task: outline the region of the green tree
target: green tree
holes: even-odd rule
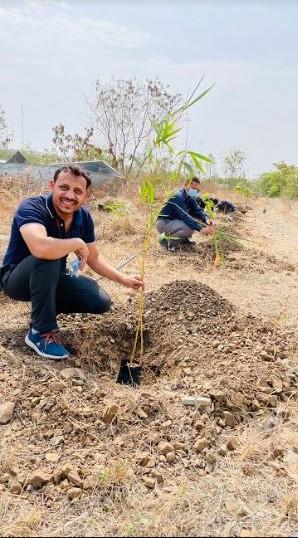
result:
[[[262,174],[256,186],[259,193],[265,196],[274,197],[283,196],[294,198],[298,197],[298,167],[294,165],[290,165],[282,161],[274,164],[274,169],[273,171]]]

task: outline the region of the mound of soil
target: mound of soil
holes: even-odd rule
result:
[[[2,450],[9,440],[12,445],[1,463],[0,482],[2,488],[16,494],[30,494],[42,490],[45,503],[50,506],[66,498],[70,499],[83,495],[88,489],[96,489],[105,498],[111,490],[125,496],[125,490],[117,488],[117,478],[111,475],[111,466],[128,457],[137,481],[140,477],[143,490],[160,485],[170,477],[191,474],[197,467],[203,472],[211,472],[218,457],[237,447],[233,434],[233,429],[257,415],[265,413],[267,408],[275,409],[280,400],[285,400],[296,392],[297,374],[288,364],[293,346],[293,333],[280,331],[251,316],[240,317],[233,305],[207,286],[193,281],[175,281],[145,296],[145,353],[143,363],[143,384],[138,390],[116,384],[115,379],[120,359],[129,357],[136,328],[137,302],[131,303],[99,318],[88,315],[62,316],[65,341],[72,348],[75,358],[64,364],[53,364],[32,357],[24,346],[19,333],[15,334],[13,343],[7,332],[1,336],[0,359],[2,371],[0,387],[5,388],[5,401],[9,400],[14,411],[11,421],[1,426],[3,434],[0,443]],[[225,441],[227,446],[216,456],[215,449]]]
[[[150,375],[172,378],[174,374],[182,379],[181,383],[186,387],[191,383],[201,390],[206,379],[211,389],[226,389],[241,390],[250,403],[260,392],[264,393],[262,386],[265,377],[270,388],[270,379],[282,376],[284,360],[290,358],[293,348],[292,332],[283,332],[251,316],[241,317],[232,304],[206,285],[193,281],[175,281],[146,296],[145,304],[144,325],[145,352],[143,362],[146,382],[151,383]],[[120,308],[94,324],[90,317],[84,322],[85,328],[79,333],[71,335],[75,353],[84,361],[97,366],[103,371],[108,369],[115,373],[119,359],[129,357],[135,333],[137,314],[137,304],[129,305],[128,309]],[[185,383],[183,381],[183,370],[187,371]],[[270,376],[268,373],[270,362]]]

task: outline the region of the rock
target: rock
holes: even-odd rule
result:
[[[41,488],[44,485],[51,481],[52,477],[53,477],[51,474],[47,473],[40,469],[37,469],[32,473],[28,480],[28,483],[35,489]]]
[[[218,449],[218,454],[221,456],[225,456],[227,453],[226,447],[223,446]]]
[[[0,483],[4,484],[9,482],[11,478],[10,474],[8,473],[4,473],[4,474],[0,476]]]
[[[16,478],[16,482],[17,482],[24,486],[26,484],[27,480],[27,474],[23,473],[25,472],[21,472],[17,474]]]
[[[196,404],[197,398],[195,397],[187,396],[189,397],[184,397],[182,400],[183,405],[188,406],[196,406]]]
[[[249,515],[250,511],[248,507],[240,500],[236,499],[229,499],[231,500],[226,500],[225,503],[226,510],[230,513],[239,517],[245,517]]]
[[[73,464],[69,462],[67,462],[61,467],[60,471],[62,478],[66,478],[70,472],[74,471],[75,470]]]
[[[263,349],[260,353],[260,358],[265,361],[273,361],[273,357],[269,353],[264,350]]]
[[[281,380],[277,378],[274,378],[272,382],[272,385],[275,393],[278,394],[282,393],[283,389],[283,384]]]
[[[85,376],[81,369],[77,368],[66,368],[62,370],[61,370],[60,374],[62,378],[66,380],[75,379],[80,379],[85,380]]]
[[[270,395],[268,399],[268,403],[270,407],[276,407],[278,404],[278,399],[277,395]]]
[[[45,456],[46,461],[48,461],[50,463],[55,463],[59,460],[60,456],[56,453],[52,452],[47,452]]]
[[[226,396],[225,392],[218,390],[209,390],[209,394],[211,398],[218,402],[219,404],[223,404],[225,402]]]
[[[165,454],[166,460],[169,463],[173,463],[176,459],[175,452],[168,452]]]
[[[298,483],[298,453],[296,449],[292,450],[293,449],[289,449],[284,456],[285,468],[288,475],[297,483]]]
[[[237,449],[238,445],[238,439],[236,437],[231,437],[227,443],[227,446],[228,450],[233,451]]]
[[[282,446],[276,446],[275,448],[274,446],[272,453],[274,458],[277,458],[283,456],[285,450],[284,449]]]
[[[50,444],[54,446],[58,446],[64,443],[64,439],[63,435],[58,435],[60,436],[55,436],[51,438],[50,443]]]
[[[194,445],[194,449],[196,453],[200,453],[202,450],[208,446],[208,442],[206,438],[201,438],[197,439]]]
[[[175,452],[174,446],[171,443],[167,442],[163,442],[165,441],[161,442],[160,442],[157,448],[158,452],[161,454],[165,455],[169,452]]]
[[[172,421],[170,420],[166,420],[168,421],[165,421],[162,425],[163,428],[167,428],[171,426],[172,425]]]
[[[76,487],[71,487],[67,492],[67,496],[68,500],[72,501],[73,500],[80,497],[82,493],[82,490],[80,488]]]
[[[223,414],[223,418],[226,426],[232,427],[236,426],[238,422],[234,415],[228,411],[224,411]]]
[[[148,416],[142,408],[138,407],[136,411],[137,416],[142,419],[147,419],[148,417]]]
[[[112,404],[108,404],[105,409],[102,416],[102,420],[107,424],[111,423],[119,413],[119,406],[116,404],[110,403]]]
[[[253,534],[251,530],[247,528],[242,528],[239,533],[239,537],[242,538],[248,538],[253,536]]]
[[[56,470],[55,472],[54,470],[53,477],[53,483],[57,485],[58,484],[61,482],[62,478],[61,470]]]
[[[245,402],[245,398],[243,394],[239,392],[236,392],[232,391],[228,394],[226,403],[228,407],[235,407],[241,409],[243,406]]]
[[[73,428],[72,424],[68,422],[69,423],[64,424],[64,433],[67,434],[71,433],[73,429]]]
[[[95,477],[91,475],[89,476],[87,476],[83,481],[83,486],[82,486],[84,490],[95,489],[97,486],[97,482]]]
[[[9,422],[12,418],[15,406],[15,403],[10,401],[7,401],[0,405],[0,424],[5,424]]]
[[[202,431],[200,430],[204,429],[205,425],[205,423],[200,420],[199,420],[195,422],[194,426],[197,431]]]
[[[150,460],[150,454],[145,452],[143,453],[138,453],[136,456],[136,462],[140,465],[146,467],[148,463]]]
[[[67,475],[69,482],[81,488],[83,485],[83,481],[76,470],[72,470],[74,471],[70,471]]]
[[[189,406],[193,406],[197,409],[205,409],[210,407],[211,405],[211,399],[207,397],[195,397],[189,396],[182,399],[183,406],[184,405]]]
[[[59,381],[55,381],[49,384],[49,388],[51,392],[56,392],[54,393],[62,392],[65,388],[65,384],[63,382]]]
[[[207,462],[208,463],[214,465],[216,462],[216,457],[214,453],[213,452],[209,452],[211,453],[206,454],[205,459]]]
[[[147,464],[146,465],[147,468],[154,468],[156,465],[156,460],[155,456],[151,456]]]
[[[19,482],[15,481],[11,484],[9,491],[13,494],[18,495],[22,492],[22,486]]]
[[[144,478],[143,476],[143,482],[145,486],[149,489],[154,489],[156,484],[156,480],[154,478],[145,476]]]
[[[156,479],[157,483],[161,484],[165,481],[164,480],[163,476],[160,471],[156,470],[155,470],[150,473],[152,477]]]

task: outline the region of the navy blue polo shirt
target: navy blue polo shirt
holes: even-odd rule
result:
[[[31,197],[23,200],[17,209],[12,223],[10,239],[6,253],[3,262],[3,267],[19,264],[22,260],[31,254],[20,232],[20,227],[26,224],[33,223],[37,223],[42,224],[45,228],[49,237],[64,239],[69,238],[79,237],[86,243],[91,243],[95,241],[94,222],[88,209],[84,206],[75,212],[72,224],[67,233],[64,226],[64,221],[58,216],[54,208],[51,194]]]

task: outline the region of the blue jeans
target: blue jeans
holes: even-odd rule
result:
[[[31,301],[31,326],[42,334],[58,329],[56,317],[58,313],[82,313],[101,314],[109,310],[111,305],[111,299],[103,289],[92,279],[86,276],[72,276],[63,270],[62,260],[48,260],[40,259],[30,255],[23,260],[16,266],[6,271],[3,277],[2,284],[5,294],[13,299],[21,301]]]

